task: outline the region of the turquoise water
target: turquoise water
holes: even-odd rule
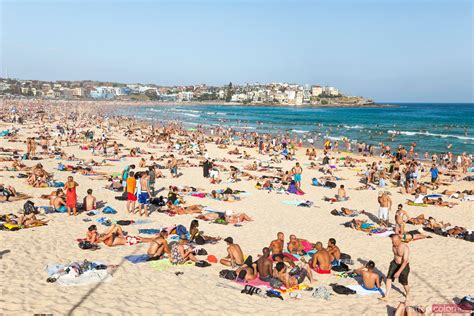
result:
[[[463,152],[474,153],[474,104],[470,103],[450,104],[404,103],[391,107],[355,108],[308,108],[212,105],[184,106],[162,106],[120,109],[117,114],[126,115],[156,121],[180,120],[187,126],[202,124],[206,126],[221,125],[249,131],[268,132],[277,133],[283,131],[287,131],[297,135],[302,135],[306,133],[315,133],[330,137],[334,139],[342,137],[377,145],[381,142],[395,146],[402,144],[408,146],[416,141],[418,153],[431,152],[446,152],[449,144],[454,154]]]

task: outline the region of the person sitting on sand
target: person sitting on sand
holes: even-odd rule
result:
[[[315,246],[315,247],[317,251],[313,256],[313,257],[310,263],[311,264],[311,268],[320,274],[330,274],[332,265],[331,262],[331,256],[329,252],[325,249],[323,247],[321,242],[317,242]]]
[[[154,260],[161,259],[166,254],[171,257],[171,252],[169,248],[167,240],[168,236],[168,232],[166,230],[162,230],[159,234],[150,241],[150,244],[147,253],[150,258],[148,259],[149,261]]]
[[[262,250],[262,254],[258,260],[256,262],[259,279],[265,282],[269,282],[272,278],[273,274],[273,262],[269,259],[270,255],[270,248],[266,247],[265,246]]]
[[[171,252],[171,261],[173,264],[180,265],[185,263],[189,261],[196,262],[200,261],[195,257],[193,252],[193,248],[187,245],[188,241],[185,235],[181,235],[178,244],[176,244],[172,247]]]
[[[199,224],[198,220],[192,220],[191,222],[189,231],[190,235],[190,242],[194,242],[199,245],[203,245],[209,242],[215,242],[220,240],[222,238],[218,237],[213,237],[204,235],[203,232],[199,231]]]
[[[349,198],[346,193],[346,191],[344,185],[340,185],[339,189],[338,187],[338,192],[335,196],[335,197],[337,200],[338,201],[347,201]]]
[[[93,190],[92,189],[88,189],[87,191],[87,195],[83,200],[83,207],[84,211],[89,212],[87,211],[97,210],[96,199],[92,194]]]
[[[357,274],[362,276],[362,281],[363,281],[361,285],[365,290],[372,291],[379,291],[381,290],[380,285],[380,279],[379,275],[375,272],[374,271],[375,267],[375,263],[371,260],[365,264],[365,266],[354,270],[353,273]]]
[[[293,234],[291,235],[290,236],[290,240],[288,243],[287,248],[289,253],[294,254],[303,255],[307,252],[304,250],[311,250],[308,248],[313,248],[313,245],[308,241],[304,239],[300,239],[298,238]]]
[[[328,244],[326,249],[329,254],[330,254],[332,264],[335,265],[337,265],[341,257],[341,252],[339,248],[336,244],[336,240],[334,238],[330,238],[328,241]]]
[[[282,262],[278,262],[275,267],[274,276],[280,280],[286,288],[291,288],[300,284],[307,278],[311,284],[312,280],[312,274],[311,270],[309,266],[306,262],[302,261],[302,263],[298,266],[293,267],[290,272],[287,272],[287,266]]]
[[[227,243],[227,256],[221,259],[220,262],[221,264],[226,266],[230,266],[234,268],[238,266],[242,266],[244,263],[244,256],[240,246],[239,245],[234,243],[232,237],[228,237],[223,240]]]
[[[57,195],[53,198],[51,203],[53,208],[57,212],[63,213],[67,212],[66,202],[65,199],[65,195],[62,189],[58,189],[57,191]]]

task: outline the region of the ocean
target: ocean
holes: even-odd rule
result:
[[[382,142],[389,145],[393,148],[401,144],[409,147],[413,142],[417,142],[417,152],[421,154],[427,153],[452,151],[454,153],[474,153],[474,103],[469,103],[390,103],[395,106],[364,107],[360,108],[335,108],[331,107],[323,108],[212,105],[172,106],[138,107],[122,108],[115,113],[158,122],[174,120],[182,121],[185,126],[192,127],[200,124],[208,127],[220,125],[242,130],[255,131],[266,133],[290,132],[295,135],[312,134],[316,133],[324,137],[329,137],[334,140],[345,137],[355,141],[365,142],[369,144],[377,145]]]

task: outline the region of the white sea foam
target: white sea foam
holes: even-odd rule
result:
[[[200,117],[200,115],[188,113],[182,113],[183,115],[191,117],[196,117],[196,118]]]
[[[344,128],[351,129],[362,129],[365,127],[358,125],[353,125],[355,126],[347,125],[343,125]]]
[[[463,136],[459,135],[443,134],[432,133],[428,132],[420,132],[406,131],[402,131],[388,130],[387,133],[392,134],[397,134],[409,136],[420,135],[437,137],[444,138],[454,138],[462,140],[474,140],[474,137]]]
[[[291,131],[295,133],[309,133],[309,131],[307,130],[300,130],[292,129]]]

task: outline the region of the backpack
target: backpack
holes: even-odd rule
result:
[[[332,283],[330,284],[329,284],[332,288],[335,293],[343,295],[347,295],[356,294],[356,291],[353,290],[345,286]]]
[[[238,277],[237,276],[236,272],[231,270],[226,269],[219,271],[219,276],[222,278],[229,280],[234,280]]]
[[[33,202],[29,200],[27,201],[26,201],[23,207],[24,211],[24,215],[27,215],[36,213],[36,209]]]

